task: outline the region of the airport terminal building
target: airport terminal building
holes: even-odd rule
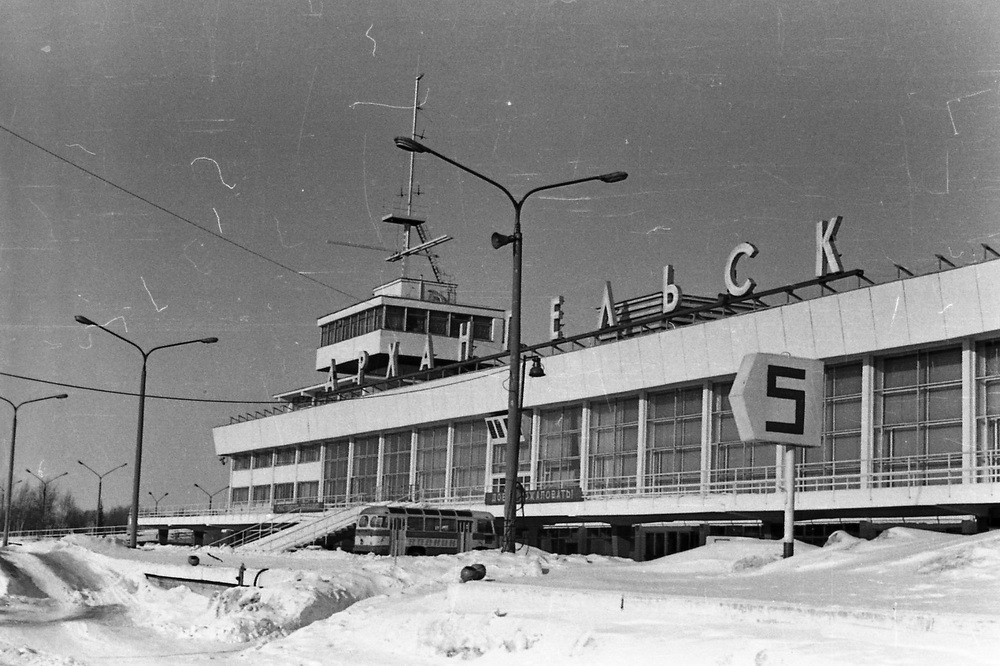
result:
[[[599,329],[568,337],[560,327],[560,299],[553,299],[550,341],[524,347],[524,357],[538,370],[524,375],[520,480],[525,492],[517,523],[517,540],[555,552],[591,552],[649,559],[701,544],[708,536],[732,534],[780,536],[784,495],[778,446],[740,441],[729,400],[733,379],[746,353],[769,352],[822,360],[825,365],[822,440],[798,451],[796,474],[796,537],[820,541],[836,528],[870,536],[882,526],[907,522],[949,530],[977,531],[1000,524],[1000,261],[987,245],[981,261],[958,267],[943,259],[938,271],[916,276],[901,268],[899,279],[875,285],[859,270],[844,271],[832,246],[839,219],[818,225],[815,278],[766,291],[736,273],[751,275],[756,248],[746,242],[734,250],[726,267],[727,291],[713,298],[681,294],[669,266],[653,294],[616,302],[606,288]],[[372,298],[321,318],[315,367],[325,381],[282,394],[279,408],[236,417],[213,430],[216,453],[230,464],[229,511],[284,514],[379,502],[407,502],[487,510],[502,516],[508,376],[503,310],[459,303],[455,285],[404,277],[376,289]]]

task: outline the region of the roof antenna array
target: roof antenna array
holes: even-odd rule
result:
[[[382,221],[403,226],[403,248],[385,259],[389,262],[402,261],[401,277],[407,277],[408,257],[412,255],[421,255],[428,259],[437,282],[442,282],[442,273],[437,262],[437,255],[430,252],[430,248],[452,239],[451,235],[443,235],[429,240],[423,227],[425,220],[412,217],[414,196],[420,195],[419,185],[414,189],[414,176],[415,154],[411,152],[409,158],[409,174],[406,195],[406,211],[405,216],[390,214],[383,216]],[[421,107],[419,103],[419,87],[423,74],[418,74],[415,80],[411,137],[415,140],[424,136],[417,134],[417,114]],[[411,246],[411,232],[415,228],[420,241],[419,245]]]

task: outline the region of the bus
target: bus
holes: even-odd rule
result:
[[[379,505],[367,507],[358,515],[353,552],[383,555],[429,555],[450,554],[499,547],[499,540],[494,527],[495,518],[490,512],[480,511],[425,507]]]

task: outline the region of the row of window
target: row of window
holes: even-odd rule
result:
[[[319,481],[306,481],[296,483],[283,483],[236,487],[231,489],[231,503],[236,504],[282,502],[319,502]]]
[[[774,478],[778,454],[773,444],[741,442],[728,398],[731,382],[715,382],[647,393],[642,396],[611,397],[535,411],[537,432],[532,438],[532,417],[524,415],[519,474],[536,489],[584,485],[587,491],[672,491],[697,488],[702,484],[737,484]],[[825,375],[825,419],[821,446],[799,449],[800,475],[820,477],[846,476],[856,488],[860,483],[863,459],[871,459],[870,473],[890,484],[900,475],[919,468],[933,484],[934,470],[961,469],[963,406],[963,349],[957,346],[875,359],[870,369],[871,441],[863,446],[863,409],[866,371],[863,361],[828,366]],[[488,431],[483,418],[451,425],[452,448],[449,468],[449,425],[417,429],[415,447],[409,431],[327,442],[323,446],[323,497],[328,501],[353,501],[471,497],[499,487],[505,473],[505,446],[493,446],[487,469]],[[980,456],[995,463],[1000,456],[1000,342],[981,343],[975,350],[975,390]]]
[[[321,451],[320,444],[293,446],[272,450],[267,450],[244,454],[239,454],[232,456],[232,469],[236,471],[267,468],[320,461]]]
[[[354,338],[378,330],[387,330],[417,333],[428,333],[439,336],[456,338],[460,337],[461,327],[471,323],[473,339],[481,341],[493,341],[493,317],[464,314],[406,306],[379,305],[321,326],[321,346],[325,346]]]

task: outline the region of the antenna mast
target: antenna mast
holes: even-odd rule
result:
[[[407,277],[408,256],[420,253],[428,259],[437,282],[442,282],[442,274],[437,264],[437,257],[428,250],[432,247],[452,239],[448,234],[428,241],[422,220],[417,220],[412,217],[412,211],[414,191],[414,178],[415,154],[411,152],[409,158],[409,172],[406,202],[406,216],[402,218],[392,215],[385,216],[382,221],[402,224],[404,237],[403,242],[403,250],[389,257],[387,261],[402,261],[401,277]],[[418,74],[415,80],[411,134],[412,139],[417,140],[417,114],[420,109],[419,98],[419,87],[423,74]],[[410,239],[411,229],[415,227],[420,241],[419,245],[411,248]]]
[[[415,158],[415,154],[411,152],[409,155],[409,169],[407,193],[406,208],[406,213],[407,217],[411,217],[412,213],[413,193]],[[419,87],[423,74],[419,73],[415,79],[412,112],[411,139],[416,140],[417,116],[419,108]],[[411,225],[407,224],[404,227],[404,251],[410,249],[410,237]],[[407,257],[403,257],[402,262],[402,277],[406,277],[407,273],[407,265],[408,261]],[[418,233],[420,233],[420,228],[418,224]],[[437,275],[437,271],[435,267],[435,275]]]

